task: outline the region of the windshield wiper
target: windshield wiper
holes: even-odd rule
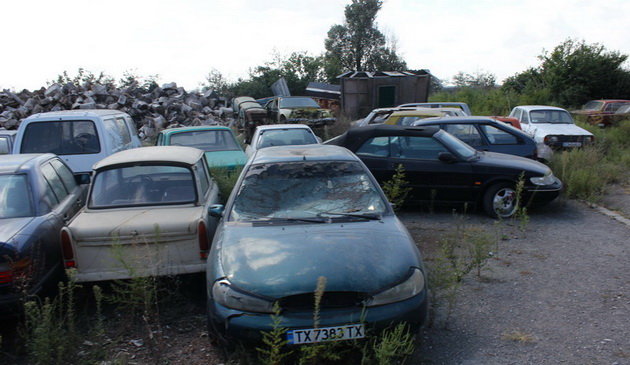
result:
[[[334,212],[319,212],[321,213],[317,213],[317,217],[328,216],[340,216],[358,218],[370,220],[379,220],[383,219],[381,214],[373,213],[356,213]]]

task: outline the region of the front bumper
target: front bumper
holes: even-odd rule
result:
[[[563,184],[557,177],[554,183],[549,185],[541,186],[528,186],[525,191],[524,194],[525,201],[527,205],[544,205],[549,203],[556,199],[560,194],[563,188]]]
[[[369,307],[364,310],[360,307],[337,309],[322,309],[319,314],[319,327],[340,326],[351,324],[365,323],[367,333],[378,333],[399,323],[407,323],[413,332],[417,331],[426,321],[428,314],[428,301],[427,290],[425,290],[416,296],[403,301],[376,307]],[[244,312],[227,308],[208,298],[208,319],[210,332],[228,342],[234,340],[247,343],[259,343],[262,339],[262,333],[273,330],[271,314]],[[292,330],[314,328],[313,311],[288,311],[280,314],[280,327]]]

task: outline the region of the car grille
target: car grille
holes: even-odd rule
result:
[[[320,302],[320,308],[323,309],[345,308],[352,307],[361,307],[368,297],[366,294],[354,292],[325,292]],[[313,310],[315,301],[314,293],[305,293],[282,298],[279,302],[280,306],[281,307],[286,310]]]

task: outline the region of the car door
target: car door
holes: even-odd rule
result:
[[[408,198],[417,201],[471,201],[472,187],[471,165],[466,161],[459,161],[451,163],[442,162],[438,158],[440,152],[450,152],[442,143],[431,137],[409,136],[385,136],[370,138],[355,152],[366,165],[381,185],[390,180],[399,165],[403,166],[406,181],[412,190]]]
[[[441,152],[452,153],[449,149],[439,141],[432,137],[426,136],[400,136],[390,138],[392,154],[387,163],[387,168],[394,170],[398,165],[402,165],[405,172],[405,177],[412,189],[409,199],[414,200],[444,202],[463,202],[472,200],[473,182],[472,171],[470,163],[466,161],[445,162],[440,160],[439,156]]]

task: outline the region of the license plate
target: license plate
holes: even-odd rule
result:
[[[563,147],[580,147],[582,146],[581,142],[563,142]]]
[[[344,340],[364,338],[365,336],[364,324],[351,324],[351,325],[317,328],[309,329],[291,330],[287,332],[287,339],[289,344],[301,344]]]

